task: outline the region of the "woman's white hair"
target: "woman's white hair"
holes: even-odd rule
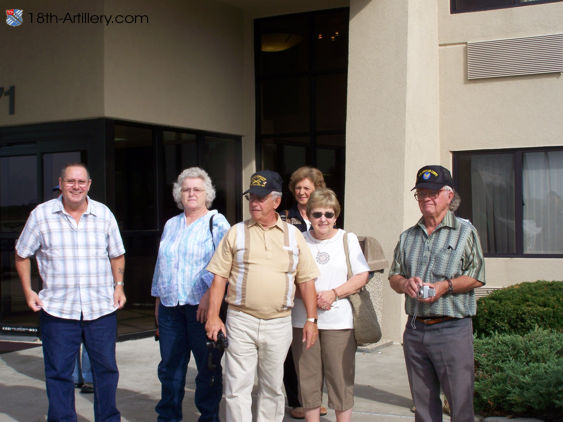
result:
[[[211,179],[206,171],[198,167],[191,167],[182,171],[179,175],[176,182],[173,184],[172,195],[179,209],[183,210],[184,208],[181,199],[181,191],[184,180],[188,178],[199,178],[204,182],[206,197],[206,208],[210,208],[212,203],[216,196],[216,192]]]

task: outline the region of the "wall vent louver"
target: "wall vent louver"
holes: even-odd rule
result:
[[[499,77],[563,72],[563,34],[555,34],[539,36],[467,43],[467,75],[468,79],[492,78]]]

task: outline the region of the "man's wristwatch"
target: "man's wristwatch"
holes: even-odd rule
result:
[[[448,293],[453,293],[453,284],[451,280],[452,279],[446,279],[446,280],[448,284]]]
[[[115,282],[114,284],[114,288],[116,286],[124,286],[124,282],[122,281],[118,281],[120,282]]]
[[[317,324],[317,320],[318,322],[317,318],[307,318],[306,320],[307,322],[311,322],[315,324]]]

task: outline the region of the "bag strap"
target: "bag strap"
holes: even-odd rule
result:
[[[209,230],[211,234],[211,237],[213,246],[213,250],[214,252],[216,247],[215,245],[213,233],[213,221],[215,213],[210,217],[209,224]]]
[[[349,253],[348,236],[348,232],[344,232],[343,238],[345,257],[346,255],[347,271],[347,280],[348,280],[352,277],[352,273],[350,259]]]

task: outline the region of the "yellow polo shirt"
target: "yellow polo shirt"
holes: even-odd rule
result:
[[[317,278],[320,272],[300,231],[293,226],[282,221],[278,215],[276,225],[266,229],[251,219],[234,225],[223,238],[207,268],[209,272],[228,279],[227,301],[230,308],[236,309],[261,319],[270,319],[284,317],[290,315],[297,284]]]

